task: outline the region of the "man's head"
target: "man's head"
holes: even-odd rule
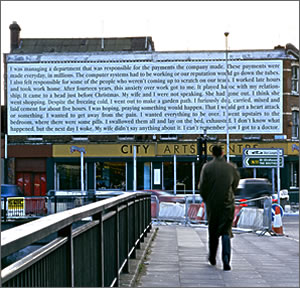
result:
[[[222,147],[218,145],[214,145],[216,146],[213,146],[212,151],[213,156],[215,157],[219,157],[223,155]]]

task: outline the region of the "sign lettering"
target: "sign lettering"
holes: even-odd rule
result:
[[[147,55],[135,62],[131,55],[124,54],[121,62],[102,61],[104,56],[98,55],[98,61],[80,62],[66,62],[62,60],[48,63],[7,63],[8,135],[83,135],[160,134],[200,134],[206,129],[208,134],[226,134],[226,80],[225,61],[211,59],[210,61],[196,60],[192,61],[179,59],[181,55],[174,54],[172,60],[150,61]],[[229,130],[231,134],[282,133],[282,60],[231,60],[228,66]],[[164,54],[156,53],[157,58],[163,59]]]

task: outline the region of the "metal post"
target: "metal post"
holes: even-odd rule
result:
[[[226,53],[226,139],[227,147],[226,152],[227,162],[231,161],[230,160],[229,141],[229,125],[228,120],[229,122],[228,115],[229,98],[228,91],[228,38],[229,32],[225,32],[224,35],[225,35]]]
[[[150,188],[152,191],[153,187],[153,164],[151,161],[150,166]]]
[[[258,177],[255,175],[257,175],[256,172],[256,168],[253,168],[253,178],[254,178]]]
[[[84,191],[84,157],[83,152],[80,152],[81,162],[81,192],[83,195]]]
[[[174,154],[174,195],[176,195],[176,177],[177,179],[176,171],[177,173],[176,168],[176,162],[177,158],[176,160],[176,154]]]
[[[272,168],[272,191],[273,195],[275,192],[275,170],[276,169]]]
[[[128,174],[128,162],[126,162],[125,165],[125,191],[128,191],[128,177],[126,176],[128,176],[127,172]]]
[[[5,149],[4,158],[7,159],[7,156],[8,152],[7,154],[8,148],[8,138],[6,133],[5,135]]]
[[[161,182],[162,186],[162,190],[165,190],[164,183],[164,162],[162,162],[162,167],[161,171],[162,175],[161,173],[162,177],[161,178],[162,180],[162,184]]]
[[[277,149],[277,186],[278,202],[279,206],[280,204],[280,184],[281,186],[280,181],[280,160],[279,155],[280,151],[281,150]]]
[[[5,135],[4,152],[4,179],[3,178],[4,183],[8,183],[8,162],[7,164],[8,160],[7,158],[8,154],[8,137],[6,133]]]
[[[193,203],[195,203],[195,162],[192,162],[192,187],[193,191],[192,189],[193,197]]]
[[[57,164],[55,161],[54,166],[54,172],[53,170],[54,174],[54,190],[57,191],[58,190],[57,187]]]
[[[86,153],[85,148],[83,147],[71,146],[70,151],[72,153],[76,151],[80,152],[81,171],[81,192],[83,195],[84,189],[84,155],[82,154]]]
[[[72,229],[72,225],[71,225],[64,227],[62,230],[58,231],[58,236],[61,237],[67,237],[68,239],[68,241],[66,245],[66,250],[67,258],[64,260],[66,260],[67,270],[67,274],[66,276],[68,280],[69,287],[75,287],[74,283],[75,285],[74,279],[75,281],[74,274],[74,253],[73,244]]]
[[[88,189],[88,164],[86,161],[84,167],[85,165],[85,179],[84,183],[85,187],[84,185],[86,192]]]
[[[97,175],[96,176],[97,171],[96,166],[97,166],[96,162],[94,162],[94,190],[96,193],[97,187],[96,177]]]
[[[134,144],[133,151],[133,167],[134,165],[133,169],[134,167],[133,176],[133,191],[136,191],[137,189],[137,168],[136,163],[137,165],[136,160],[137,160],[136,157],[136,147]]]
[[[115,215],[116,219],[115,226],[115,232],[114,230],[115,236],[115,251],[116,271],[115,269],[116,277],[116,282],[114,286],[119,287],[120,281],[120,276],[119,271],[120,263],[119,259],[120,259],[120,222],[120,214],[118,208],[118,206],[117,205],[115,209],[116,213]]]

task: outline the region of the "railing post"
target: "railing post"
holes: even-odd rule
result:
[[[104,276],[105,278],[104,271],[104,242],[103,223],[103,219],[102,217],[103,213],[101,212],[93,216],[93,220],[99,220],[99,225],[98,223],[99,231],[99,241],[100,239],[99,246],[99,256],[98,254],[100,264],[99,279],[100,287],[104,287]]]
[[[133,239],[134,237],[133,242],[134,240],[133,244],[134,248],[132,253],[131,254],[130,258],[133,259],[137,258],[136,257],[136,247],[135,247],[137,231],[136,226],[137,219],[136,214],[136,197],[133,201],[132,207],[133,213],[133,218],[132,216],[133,221],[132,219],[133,222],[131,223],[133,231]]]
[[[115,257],[116,265],[116,272],[115,270],[117,280],[116,281],[114,285],[115,287],[119,287],[120,277],[119,277],[120,259],[120,221],[119,217],[120,217],[119,209],[118,208],[119,206],[117,205],[115,209],[116,211],[115,218],[116,216],[115,234],[115,249],[116,253]]]
[[[144,202],[142,197],[140,200],[140,216],[141,220],[140,225],[140,229],[141,243],[144,242],[144,208],[143,210],[144,206]]]
[[[123,269],[124,274],[125,273],[129,273],[129,256],[128,258],[130,248],[129,245],[129,229],[130,225],[129,220],[129,204],[127,200],[126,207],[126,211],[125,215],[126,219],[126,232],[125,239],[124,239],[126,242],[126,252],[125,250],[126,255],[126,259],[127,259]]]
[[[68,277],[67,282],[69,287],[74,287],[74,256],[72,230],[72,225],[70,225],[57,232],[59,233],[58,234],[58,236],[65,237],[69,238],[68,239],[67,244],[67,264],[66,262],[68,274],[66,277]]]
[[[141,216],[140,209],[141,211],[140,206],[140,199],[137,199],[137,217],[135,218],[137,221],[137,229],[136,238],[138,241],[136,248],[139,249],[140,249],[141,245],[140,244],[141,226]]]
[[[57,213],[57,197],[58,196],[54,195],[54,212]]]
[[[148,210],[149,208],[148,213],[148,223],[150,224],[149,227],[149,231],[150,231],[152,227],[152,223],[151,208],[151,196],[149,196],[148,199],[148,208],[149,206]]]

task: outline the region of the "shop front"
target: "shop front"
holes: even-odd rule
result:
[[[52,145],[52,158],[48,158],[47,167],[48,190],[80,190],[81,184],[81,169],[84,169],[84,190],[119,190],[128,191],[133,190],[135,180],[137,190],[159,189],[169,191],[175,191],[179,193],[192,193],[194,188],[197,192],[200,170],[200,164],[197,160],[197,144],[194,140],[189,142],[173,143],[150,142],[146,143],[131,143],[77,144],[79,148],[84,148],[86,152],[84,156],[84,164],[81,168],[80,153],[71,153],[72,145],[66,144]],[[299,144],[282,142],[231,142],[230,147],[230,160],[237,165],[242,178],[248,178],[252,177],[267,178],[276,185],[276,169],[268,168],[253,169],[249,168],[243,168],[242,157],[244,148],[284,148],[284,168],[280,168],[281,184],[281,189],[289,189],[299,187]],[[208,143],[208,160],[212,159],[211,150],[214,143]],[[226,144],[222,143],[224,149],[226,154]]]
[[[133,182],[136,178],[136,186],[138,190],[160,189],[165,190],[174,190],[175,176],[176,174],[176,188],[184,192],[193,190],[193,182],[199,173],[199,169],[196,160],[196,142],[179,144],[171,143],[166,144],[160,143],[155,143],[95,144],[76,145],[79,147],[84,147],[86,152],[84,155],[84,184],[85,190],[133,190]],[[48,190],[80,190],[81,180],[80,174],[81,168],[80,157],[80,153],[72,153],[71,150],[72,145],[63,144],[65,145],[53,145],[53,158],[48,159],[48,178],[53,180],[51,186],[51,181],[48,181]],[[134,163],[134,145],[136,148],[136,163]],[[134,165],[136,165],[136,177],[134,177]],[[176,158],[176,165],[174,168],[174,158]]]

